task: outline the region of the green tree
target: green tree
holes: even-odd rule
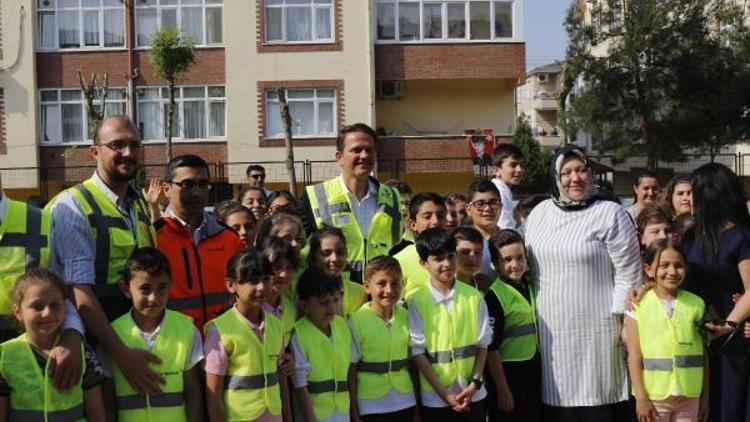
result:
[[[150,45],[149,58],[160,79],[167,83],[169,98],[167,113],[165,137],[166,137],[166,157],[167,163],[172,157],[172,143],[174,115],[176,105],[174,92],[176,83],[179,77],[186,72],[195,61],[194,50],[195,42],[189,37],[181,35],[179,31],[172,27],[163,27],[155,32]]]
[[[525,174],[521,184],[517,189],[522,193],[531,194],[547,192],[549,187],[549,179],[548,175],[549,163],[551,159],[551,153],[541,147],[539,143],[534,139],[528,118],[522,113],[517,119],[516,127],[513,138],[513,143],[520,148],[524,156]]]
[[[742,9],[714,0],[648,0],[638,1],[602,0],[594,5],[591,22],[583,23],[576,4],[572,5],[565,24],[570,40],[567,55],[567,78],[583,77],[585,90],[571,101],[571,108],[567,115],[571,126],[583,129],[591,134],[597,150],[620,159],[631,155],[647,154],[649,168],[655,168],[659,159],[672,160],[681,157],[685,148],[716,153],[722,146],[748,139],[750,124],[750,57],[748,45],[750,41]]]

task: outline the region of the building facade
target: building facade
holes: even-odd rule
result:
[[[284,89],[292,116],[296,159],[319,163],[307,180],[318,180],[334,175],[335,134],[342,125],[361,121],[374,126],[382,135],[377,146],[380,160],[402,161],[401,169],[426,172],[430,167],[409,160],[466,157],[470,154],[463,134],[466,129],[493,129],[499,137],[512,132],[515,114],[514,87],[524,73],[523,0],[34,0],[9,0],[0,2],[0,169],[4,188],[22,195],[37,193],[43,184],[46,197],[90,175],[93,163],[88,152],[91,136],[84,99],[79,84],[79,72],[86,78],[108,76],[106,114],[128,114],[135,120],[144,139],[144,160],[149,174],[157,175],[164,160],[164,127],[167,93],[148,58],[148,46],[155,28],[173,25],[196,42],[196,62],[178,83],[174,153],[196,153],[214,165],[228,183],[242,183],[247,162],[265,162],[270,182],[285,181],[283,128],[279,116],[278,89]]]

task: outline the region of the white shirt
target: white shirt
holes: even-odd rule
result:
[[[370,225],[373,218],[377,211],[378,186],[370,179],[368,182],[368,192],[360,199],[352,192],[349,189],[344,182],[343,175],[340,175],[339,180],[343,188],[349,195],[352,211],[361,231],[362,235],[366,238],[369,232]]]
[[[409,302],[410,345],[412,357],[425,353],[426,346],[423,319],[413,298]],[[476,347],[481,348],[487,348],[492,339],[492,329],[489,320],[487,307],[484,300],[480,300],[478,312],[478,337]],[[431,295],[435,303],[444,305],[447,312],[451,314],[452,303],[455,290],[455,283],[446,296],[433,287],[431,279],[429,285]],[[440,408],[448,406],[436,391],[427,391],[421,387],[421,404],[427,407]],[[469,380],[457,379],[447,390],[452,393],[459,394],[468,384]],[[472,396],[472,402],[477,402],[484,399],[488,393],[484,385]]]
[[[416,399],[413,392],[405,393],[400,393],[392,387],[385,396],[377,399],[358,399],[359,415],[390,413],[400,411],[411,407],[416,406]],[[361,361],[361,350],[359,346],[359,340],[353,327],[351,319],[347,321],[351,332],[352,344],[351,359],[353,363]],[[386,328],[390,331],[394,320],[385,321]]]
[[[207,228],[206,213],[205,215],[205,211],[202,216],[200,224],[191,235],[191,238],[195,246],[198,246],[203,239]],[[173,218],[179,222],[186,229],[188,233],[191,233],[189,224],[177,216],[169,206],[165,211],[166,216]]]
[[[516,229],[516,222],[513,217],[515,205],[514,205],[512,192],[509,186],[499,178],[493,178],[492,181],[498,189],[500,193],[500,199],[502,204],[502,208],[500,218],[498,221],[498,227],[502,229]]]

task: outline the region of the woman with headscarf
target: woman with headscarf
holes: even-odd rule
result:
[[[542,398],[549,414],[545,420],[582,422],[593,421],[627,421],[629,417],[627,373],[621,340],[623,306],[628,293],[641,279],[639,248],[633,223],[623,207],[597,194],[591,169],[585,153],[579,147],[567,146],[557,150],[550,169],[552,198],[541,203],[531,212],[526,223],[527,248],[531,265],[537,279],[536,300],[542,367]]]
[[[718,334],[724,334],[712,342],[713,353],[710,362],[710,416],[712,421],[723,422],[750,422],[750,346],[742,337],[741,329],[733,330],[750,315],[750,227],[750,216],[745,205],[742,180],[727,167],[718,163],[710,163],[697,168],[692,175],[693,189],[693,201],[696,223],[694,230],[686,234],[685,248],[688,262],[688,270],[684,288],[701,296],[717,313],[722,323],[708,325]]]

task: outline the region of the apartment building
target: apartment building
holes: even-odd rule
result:
[[[148,60],[148,46],[154,29],[166,25],[175,26],[196,41],[196,63],[178,83],[174,154],[192,152],[221,165],[221,173],[232,183],[242,183],[247,162],[266,162],[271,183],[285,181],[283,131],[279,115],[278,89],[285,89],[292,116],[296,160],[319,162],[310,178],[317,181],[336,173],[333,161],[336,130],[346,123],[366,122],[384,134],[377,147],[381,160],[403,160],[402,170],[429,171],[435,167],[408,161],[416,158],[469,157],[468,145],[463,134],[466,129],[490,128],[499,136],[511,134],[515,115],[513,96],[516,83],[524,74],[523,0],[35,0],[3,0],[0,4],[0,166],[4,188],[18,191],[18,197],[38,192],[41,183],[47,196],[90,175],[92,162],[87,151],[91,136],[77,74],[108,76],[107,114],[131,114],[144,138],[144,161],[152,175],[164,161],[164,124],[167,92]],[[464,167],[444,170],[467,173]]]
[[[563,134],[559,123],[560,113],[560,107],[559,100],[562,87],[563,68],[561,62],[557,62],[533,68],[526,75],[524,84],[516,88],[517,108],[519,115],[523,114],[527,117],[533,133],[537,141],[544,147],[556,147],[560,145]]]

